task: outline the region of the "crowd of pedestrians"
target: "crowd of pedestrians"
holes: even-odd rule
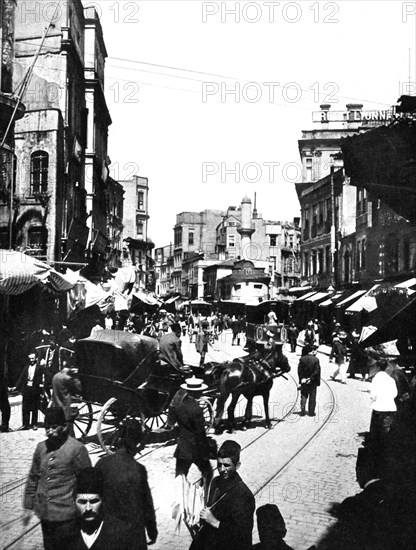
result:
[[[32,352],[14,388],[22,393],[22,430],[37,429],[41,397],[46,385],[52,389],[52,406],[46,410],[44,422],[47,440],[37,444],[24,495],[25,525],[34,511],[41,521],[45,549],[112,550],[127,548],[143,550],[156,541],[158,536],[156,517],[146,471],[133,457],[144,434],[134,422],[125,426],[119,450],[113,455],[102,458],[93,469],[85,447],[73,437],[73,397],[81,391],[76,369],[65,366],[53,376]],[[200,355],[200,367],[204,365],[211,339],[228,329],[232,330],[232,345],[241,345],[241,336],[245,328],[245,319],[217,313],[204,319],[199,315],[174,315],[161,310],[157,317],[129,315],[124,321],[123,330],[144,335],[152,327],[152,336],[159,340],[161,366],[173,367],[187,378],[172,400],[168,417],[168,427],[178,426],[178,442],[175,452],[176,464],[175,475],[186,477],[192,464],[199,468],[206,491],[206,506],[200,514],[200,528],[195,534],[190,550],[251,550],[254,510],[254,497],[237,472],[240,466],[240,445],[234,441],[226,441],[217,452],[205,431],[203,412],[197,401],[206,387],[204,380],[194,377],[184,363],[180,338],[188,337]],[[416,457],[415,416],[415,391],[401,367],[359,347],[359,333],[354,330],[349,334],[333,321],[328,351],[329,359],[334,365],[329,378],[346,384],[348,377],[370,382],[371,422],[364,448],[359,451],[357,461],[357,477],[363,492],[344,501],[338,511],[340,520],[357,523],[357,510],[375,519],[379,547],[368,545],[371,550],[386,550],[392,546],[381,545],[392,538],[386,531],[387,524],[398,540],[397,550],[406,550],[411,531],[405,528],[397,510],[399,505],[409,520],[411,514],[408,502],[416,503],[416,460],[411,457],[407,447],[412,446]],[[323,339],[322,325],[312,318],[304,327],[298,327],[292,320],[287,328],[287,339],[293,354],[299,349],[298,373],[301,416],[316,416],[317,391],[321,382],[321,365],[316,353]],[[257,510],[260,543],[254,548],[270,550],[277,548],[291,550],[283,540],[286,533],[284,521],[277,506],[270,504]],[[97,319],[91,331],[91,337],[99,337],[100,330],[121,328],[121,320],[108,315],[103,319]],[[269,332],[264,352],[277,354],[274,334]],[[7,408],[2,408],[2,432],[8,429]],[[275,312],[269,311],[267,323],[272,326],[279,322]],[[210,459],[216,457],[219,476],[214,477]],[[391,518],[404,528],[399,535]]]

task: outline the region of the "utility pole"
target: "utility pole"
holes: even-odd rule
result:
[[[336,284],[335,269],[336,242],[335,214],[335,204],[334,181],[334,166],[335,165],[331,164],[330,171],[330,179],[331,201],[331,219],[330,242],[331,266],[331,279],[330,283],[334,289]]]

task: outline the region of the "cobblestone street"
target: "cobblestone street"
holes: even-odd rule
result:
[[[332,397],[328,386],[323,382],[318,390],[317,417],[301,417],[297,414],[298,408],[281,422],[276,422],[273,430],[266,431],[261,421],[262,405],[260,398],[255,399],[253,426],[245,432],[225,433],[216,437],[219,444],[226,439],[236,439],[243,447],[240,474],[255,494],[257,507],[271,501],[278,505],[286,521],[287,530],[286,543],[300,550],[324,540],[328,529],[337,521],[328,513],[332,503],[341,502],[345,497],[355,494],[359,489],[355,479],[355,459],[361,440],[360,433],[368,430],[370,415],[368,391],[370,385],[357,380],[348,380],[347,386],[331,381],[327,382],[337,397],[335,412],[318,436],[275,478],[276,473],[292,456],[328,416]],[[42,428],[37,432],[29,431],[1,434],[1,447],[0,456],[2,497],[1,548],[42,549],[40,528],[36,528],[24,540],[12,546],[8,546],[23,530],[20,520],[23,487],[12,491],[13,483],[26,477],[36,443],[44,438],[44,432]],[[185,525],[179,534],[175,533],[170,509],[178,494],[178,487],[174,479],[174,441],[160,448],[144,450],[142,458],[136,456],[147,469],[157,512],[159,538],[153,549],[188,549],[191,540]],[[299,355],[286,351],[292,368],[289,378],[275,380],[270,400],[270,415],[276,420],[287,414],[297,397],[297,366]],[[244,354],[243,346],[231,346],[231,332],[226,332],[210,350],[206,360],[222,361]],[[185,336],[183,342],[184,357],[188,364],[197,365],[200,358]],[[322,368],[322,381],[328,380],[332,368],[328,361],[327,350],[321,346],[319,356]],[[17,428],[21,424],[19,399],[15,399],[12,414],[12,428]],[[95,445],[88,444],[92,462],[96,462],[101,454]],[[244,405],[238,404],[236,416],[243,415]],[[191,470],[190,475],[197,479],[197,471]],[[258,539],[256,530],[253,537],[255,543]]]

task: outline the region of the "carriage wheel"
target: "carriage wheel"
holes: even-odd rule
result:
[[[103,450],[108,454],[113,454],[117,449],[119,447],[123,423],[125,417],[121,412],[120,407],[116,405],[117,399],[113,397],[108,400],[103,406],[99,415],[97,423],[97,433],[100,444]]]
[[[158,415],[147,417],[144,420],[145,425],[147,429],[151,431],[155,429],[159,429],[164,428],[167,422],[167,412],[163,412]]]
[[[205,424],[205,430],[207,434],[212,427],[214,422],[214,409],[212,404],[210,400],[206,397],[202,397],[198,399],[198,405],[202,408]]]
[[[77,408],[78,409],[78,413],[73,422],[74,434],[75,438],[81,439],[87,435],[91,428],[94,414],[92,405],[87,402],[81,402]]]
[[[137,410],[137,406],[122,404],[114,397],[108,400],[103,406],[99,415],[97,422],[97,435],[102,448],[107,454],[113,454],[120,446],[122,437],[124,433],[125,426],[130,423],[139,423],[143,432],[144,419],[142,414]]]

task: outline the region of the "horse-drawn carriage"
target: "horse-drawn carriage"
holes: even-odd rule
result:
[[[78,435],[86,435],[90,430],[95,419],[98,439],[103,449],[109,454],[117,448],[125,423],[134,419],[139,422],[144,432],[162,428],[166,424],[168,408],[174,395],[188,375],[166,366],[162,366],[158,359],[158,341],[152,338],[126,332],[110,330],[101,330],[95,336],[77,341],[75,345],[75,362],[82,387],[82,400],[77,404],[78,412],[73,422]],[[207,430],[212,426],[213,416],[211,398],[203,396],[200,400],[206,422]]]
[[[286,341],[287,336],[285,323],[288,317],[288,305],[286,302],[274,300],[268,300],[252,306],[246,305],[246,333],[247,347],[249,351],[255,350],[258,345],[264,344],[269,338],[268,333],[273,333],[275,340]],[[274,312],[278,321],[272,324],[268,321],[268,313],[272,311]]]

